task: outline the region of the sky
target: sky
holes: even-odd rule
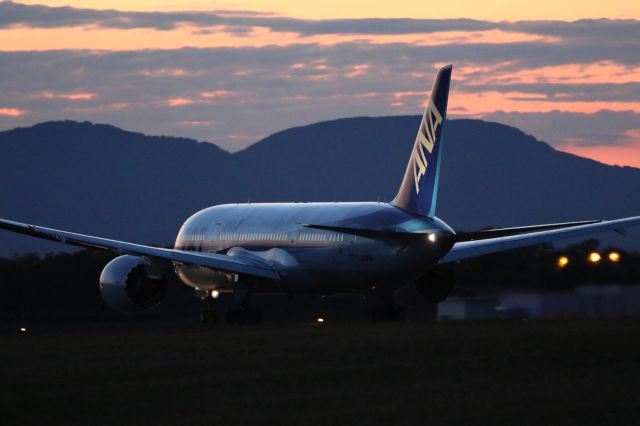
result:
[[[193,138],[214,143],[230,151],[240,150],[268,135],[287,128],[341,117],[421,114],[436,70],[444,64],[454,63],[448,118],[478,118],[513,125],[559,149],[607,163],[640,167],[640,4],[637,0],[581,1],[505,1],[499,0],[442,2],[334,0],[284,1],[123,1],[23,0],[19,2],[0,1],[0,131],[50,120],[70,119],[112,124],[128,130]]]

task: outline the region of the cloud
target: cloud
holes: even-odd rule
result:
[[[190,32],[195,35],[226,33],[231,36],[250,37],[261,31],[294,34],[301,38],[332,35],[389,36],[438,34],[442,37],[449,32],[453,35],[463,33],[492,40],[484,34],[500,35],[503,40],[510,39],[504,35],[510,35],[512,40],[562,40],[566,45],[588,47],[596,43],[600,46],[623,47],[637,47],[636,38],[629,35],[640,33],[640,21],[632,20],[591,19],[572,22],[551,21],[494,22],[469,19],[409,19],[405,18],[387,19],[343,19],[309,20],[275,16],[248,11],[174,12],[129,12],[114,10],[98,10],[67,7],[52,7],[37,5],[27,5],[6,1],[0,3],[0,28],[39,28],[90,27],[94,29],[118,29],[122,30],[149,29],[160,31],[171,31],[184,27],[190,28]]]
[[[48,90],[43,92],[38,96],[40,96],[45,99],[63,99],[73,101],[86,101],[94,99],[96,97],[96,93],[84,92],[79,92],[59,93],[53,92]]]
[[[25,113],[25,111],[17,108],[12,108],[0,107],[0,116],[9,117],[19,117]]]
[[[394,19],[348,19],[313,21],[254,13],[250,11],[193,13],[189,12],[127,12],[23,5],[10,2],[0,3],[0,130],[52,119],[73,119],[107,122],[136,131],[183,136],[214,142],[229,150],[238,150],[266,135],[293,126],[335,118],[361,115],[420,114],[437,67],[452,62],[455,70],[449,109],[452,117],[479,117],[514,125],[558,147],[588,148],[626,146],[638,140],[640,105],[640,20],[612,20],[495,22],[463,19],[434,20]],[[23,49],[11,42],[19,34]]]
[[[459,116],[482,116],[513,124],[516,111],[523,114],[517,125],[556,144],[563,140],[548,136],[548,123],[528,114],[561,110],[577,114],[607,109],[632,110],[640,105],[640,83],[594,83],[606,80],[607,69],[597,66],[584,67],[595,76],[584,79],[578,75],[563,84],[549,83],[541,78],[541,68],[531,65],[530,57],[501,49],[501,55],[495,55],[495,46],[422,47],[418,46],[374,46],[358,43],[348,43],[335,46],[296,45],[279,47],[154,50],[122,52],[60,51],[0,53],[0,96],[6,104],[22,111],[21,115],[0,123],[5,128],[56,118],[71,118],[111,123],[138,131],[186,136],[220,143],[225,149],[239,149],[261,136],[292,126],[328,119],[359,115],[420,114],[437,65],[450,61],[455,63],[450,112]],[[567,136],[584,136],[577,129],[583,128],[575,123],[567,128]],[[216,121],[216,126],[188,126],[183,123]],[[623,73],[627,65],[610,60],[609,65]],[[593,123],[606,123],[606,115],[591,116]],[[72,99],[73,95],[91,94],[91,100]],[[557,60],[551,47],[546,53],[551,62]],[[469,59],[469,51],[486,59]],[[245,138],[228,138],[230,134],[242,134]],[[571,55],[565,55],[568,64],[574,63]],[[497,116],[499,110],[508,112]]]
[[[195,99],[191,99],[183,97],[175,97],[177,98],[172,98],[166,101],[167,105],[171,107],[179,107],[193,104],[198,102],[199,101]]]

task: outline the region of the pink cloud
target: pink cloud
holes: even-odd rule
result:
[[[222,97],[226,96],[230,96],[235,94],[235,92],[224,90],[215,90],[211,91],[205,91],[201,92],[200,96],[211,99],[212,98]]]
[[[462,80],[470,79],[467,84],[479,86],[489,84],[513,85],[518,84],[599,84],[603,83],[614,84],[635,83],[640,82],[640,66],[629,66],[612,61],[599,61],[594,63],[580,64],[566,64],[517,70],[509,69],[503,69],[511,63],[507,62],[493,66],[464,65],[456,69],[456,78]],[[477,74],[482,72],[485,76],[479,75]]]
[[[139,72],[143,75],[150,77],[183,77],[189,74],[187,70],[179,68],[161,68],[159,69],[145,69]]]
[[[25,114],[26,111],[16,108],[0,108],[0,116],[15,117],[19,117]]]
[[[208,127],[213,125],[213,123],[209,121],[197,121],[193,120],[195,121],[180,121],[176,123],[181,126],[194,127]]]
[[[167,101],[166,103],[171,107],[178,107],[193,104],[197,102],[197,101],[192,99],[181,97],[175,97],[177,98],[172,98]]]
[[[605,109],[615,111],[632,111],[640,114],[640,103],[631,101],[580,101],[556,100],[541,93],[533,93],[512,91],[508,92],[490,91],[474,93],[455,91],[450,94],[449,106],[462,106],[466,108],[469,114],[485,114],[498,111],[511,112],[550,112],[557,111],[587,113],[594,113]]]
[[[82,92],[57,93],[50,91],[46,91],[42,93],[42,97],[48,99],[62,99],[74,101],[86,101],[94,99],[97,96],[96,93]]]

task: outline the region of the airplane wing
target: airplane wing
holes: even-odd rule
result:
[[[56,242],[87,248],[110,251],[120,255],[125,254],[149,257],[168,261],[201,266],[225,272],[242,274],[271,279],[279,279],[278,273],[268,262],[250,258],[223,255],[219,254],[190,252],[179,250],[154,247],[119,241],[79,234],[1,219],[0,220],[0,229],[6,230]]]
[[[640,226],[640,216],[605,221],[580,222],[576,225],[566,224],[570,226],[557,228],[563,224],[549,225],[552,229],[521,233],[519,228],[509,228],[516,235],[499,236],[499,237],[457,242],[439,263],[446,263],[479,256],[486,254],[518,248],[562,239],[582,236],[612,230],[622,233],[624,228],[636,226]],[[545,225],[534,227],[534,229],[544,229]]]

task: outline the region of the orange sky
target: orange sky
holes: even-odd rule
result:
[[[588,146],[579,146],[574,144],[568,143],[558,149],[577,155],[594,159],[601,162],[614,165],[626,165],[640,168],[640,130],[628,132],[628,144],[617,146],[600,146],[596,147]]]
[[[606,17],[619,19],[640,18],[640,6],[636,0],[593,0],[571,1],[545,0],[459,0],[448,2],[441,2],[418,0],[373,1],[367,0],[241,0],[213,1],[191,0],[182,1],[130,0],[26,0],[19,3],[28,4],[40,4],[52,6],[63,6],[68,5],[81,8],[110,9],[144,11],[207,10],[227,9],[272,12],[280,15],[310,19],[351,18],[425,18],[434,19],[457,18],[469,18],[495,21],[538,20],[542,19],[561,20],[571,20]]]
[[[270,45],[283,46],[295,44],[316,44],[326,46],[355,41],[363,41],[374,44],[404,43],[419,46],[438,46],[450,44],[503,44],[538,41],[554,42],[555,38],[531,34],[493,30],[468,32],[456,31],[445,31],[426,33],[381,35],[377,34],[338,34],[304,35],[293,32],[278,32],[262,27],[255,27],[250,34],[237,34],[229,32],[223,27],[208,27],[206,34],[191,26],[183,25],[173,30],[160,30],[144,28],[127,29],[99,28],[92,26],[52,28],[34,28],[14,27],[0,30],[0,51],[40,51],[62,49],[85,49],[123,51],[146,49],[177,49],[185,47],[207,48],[212,47],[262,47]]]

